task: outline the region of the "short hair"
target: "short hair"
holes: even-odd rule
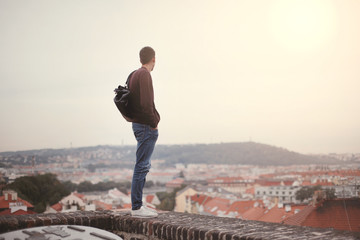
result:
[[[140,58],[140,62],[143,64],[145,64],[149,63],[152,59],[154,56],[155,58],[155,52],[151,47],[147,46],[141,49],[139,54]]]

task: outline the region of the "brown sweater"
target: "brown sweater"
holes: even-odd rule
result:
[[[133,73],[129,82],[130,96],[129,100],[131,112],[133,117],[133,122],[137,123],[146,124],[153,128],[156,128],[160,120],[160,116],[155,107],[154,100],[154,94],[151,75],[144,66]]]

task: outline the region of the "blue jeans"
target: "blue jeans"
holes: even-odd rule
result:
[[[139,209],[142,205],[142,200],[143,190],[146,180],[146,176],[150,169],[151,163],[150,159],[154,149],[156,142],[158,138],[158,129],[153,129],[148,125],[136,123],[132,123],[133,132],[137,141],[136,159],[136,163],[134,169],[131,188],[131,192],[132,210]]]

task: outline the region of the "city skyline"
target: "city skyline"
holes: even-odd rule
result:
[[[0,152],[49,148],[63,148],[102,145],[136,145],[130,124],[123,119],[113,103],[113,89],[124,82],[131,71],[140,67],[138,52],[144,46],[149,45],[155,49],[157,62],[152,73],[155,95],[155,104],[161,115],[158,144],[178,144],[240,142],[252,141],[285,148],[300,153],[360,153],[360,114],[358,110],[360,82],[360,72],[358,66],[360,62],[360,1],[337,1],[262,0],[252,1],[196,1],[171,2],[155,1],[62,1],[20,1],[0,0],[0,78],[2,82],[0,108],[2,115],[0,122]]]

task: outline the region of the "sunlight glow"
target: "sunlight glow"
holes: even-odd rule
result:
[[[334,4],[332,1],[324,0],[294,0],[290,1],[286,0],[278,0],[272,7],[269,18],[270,29],[270,33],[273,37],[275,41],[288,51],[295,52],[309,52],[329,46],[329,45],[337,30],[336,17]]]

